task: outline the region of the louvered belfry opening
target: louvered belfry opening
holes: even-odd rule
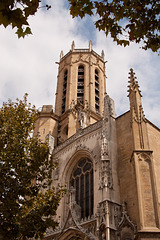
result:
[[[77,102],[81,102],[79,103],[84,104],[84,66],[82,65],[81,64],[78,68],[78,74],[77,89]]]
[[[97,68],[95,71],[95,108],[97,113],[99,113],[99,107],[100,109],[99,104],[99,74]]]
[[[66,101],[66,97],[67,85],[68,71],[67,69],[64,73],[63,85],[63,89],[62,102],[62,115],[65,111]]]

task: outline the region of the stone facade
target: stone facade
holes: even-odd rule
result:
[[[52,106],[46,105],[39,111],[34,134],[38,134],[42,141],[45,141],[46,136],[49,137],[50,149],[53,160],[58,160],[58,166],[53,173],[53,185],[56,187],[59,183],[67,186],[67,193],[63,198],[57,211],[57,218],[59,222],[59,226],[56,230],[48,229],[45,239],[66,240],[80,240],[84,239],[88,240],[93,239],[98,240],[143,240],[160,239],[160,213],[159,209],[160,197],[160,130],[146,119],[143,110],[141,100],[141,95],[135,75],[132,69],[130,70],[128,95],[130,103],[130,110],[119,117],[116,117],[113,100],[106,93],[104,52],[100,56],[92,50],[92,44],[90,41],[88,49],[75,49],[74,41],[69,52],[64,57],[62,51],[60,57],[55,110],[54,112]]]

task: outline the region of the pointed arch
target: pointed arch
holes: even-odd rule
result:
[[[81,207],[81,218],[90,217],[93,215],[93,170],[93,165],[92,161],[88,158],[86,157],[82,157],[75,166],[72,172],[70,179],[70,187],[73,187],[76,191],[75,200],[77,204]]]
[[[77,204],[81,207],[81,214],[80,218],[87,218],[92,216],[93,215],[94,205],[94,171],[93,160],[90,153],[88,151],[84,150],[81,149],[74,154],[68,162],[63,174],[66,178],[67,179],[65,179],[68,184],[68,189],[74,188],[75,190],[75,200]]]
[[[93,169],[95,168],[94,164],[95,164],[93,157],[94,159],[94,157],[92,153],[93,152],[91,152],[83,146],[77,146],[77,147],[74,153],[67,162],[67,163],[62,174],[62,177],[66,183],[69,183],[70,178],[72,171],[74,167],[81,158],[86,157],[87,157],[92,161],[93,165]]]
[[[126,208],[126,204],[128,203],[124,202],[123,201],[122,208],[122,216],[121,220],[118,225],[118,233],[120,237],[121,240],[134,240],[137,233],[137,227],[130,219],[127,213]]]

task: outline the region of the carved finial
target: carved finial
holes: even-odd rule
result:
[[[75,200],[75,196],[76,190],[72,185],[69,191],[70,197],[69,199],[70,203],[77,201]]]
[[[124,227],[126,230],[129,229],[129,236],[131,236],[130,240],[131,239],[135,239],[136,233],[137,235],[137,227],[130,219],[127,213],[126,206],[128,204],[124,201],[123,200],[122,207],[122,217],[118,225],[118,231],[119,235],[121,231],[123,231]]]
[[[139,88],[138,82],[135,80],[137,79],[134,72],[132,68],[131,67],[129,74],[131,76],[127,77],[131,80],[127,81],[129,82],[129,87],[128,85],[129,88],[128,93],[129,91],[129,96],[131,92],[134,91],[138,91],[139,92],[141,97],[142,97],[141,92]]]
[[[61,51],[60,56],[60,61],[62,59],[63,55],[63,51]]]
[[[71,49],[73,52],[75,48],[75,44],[73,40],[71,47]]]
[[[132,115],[132,120],[135,120],[140,123],[145,120],[145,116],[143,110],[142,104],[141,101],[141,96],[142,98],[141,92],[139,88],[138,82],[136,80],[135,73],[134,73],[132,68],[131,67],[129,74],[130,74],[129,79],[129,88],[128,90],[129,94],[128,94],[130,102],[130,108]]]
[[[105,57],[104,53],[104,49],[103,51],[102,49],[101,56],[104,61],[104,55]]]
[[[90,39],[89,46],[89,51],[92,51],[92,41]]]
[[[124,201],[123,200],[122,207],[122,212],[123,214],[127,213],[126,208],[127,203]]]

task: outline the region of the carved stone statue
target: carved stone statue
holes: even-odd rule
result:
[[[87,127],[87,120],[86,113],[84,111],[80,110],[78,114],[78,116],[79,128],[83,128]]]

